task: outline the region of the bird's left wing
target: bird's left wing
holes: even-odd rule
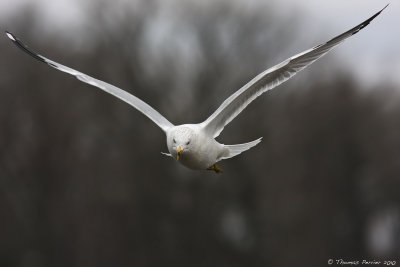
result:
[[[78,79],[84,82],[99,88],[111,94],[132,106],[138,110],[150,119],[155,123],[165,132],[169,128],[174,125],[170,122],[163,116],[149,105],[143,101],[131,94],[117,87],[92,77],[73,69],[53,61],[36,53],[31,50],[23,43],[11,33],[6,31],[6,34],[9,39],[12,40],[14,44],[20,48],[25,52],[35,58],[49,65],[50,66],[59,70],[75,76]]]
[[[230,122],[245,108],[254,100],[263,93],[279,85],[289,79],[303,69],[324,55],[334,47],[341,43],[349,37],[355,34],[365,27],[387,7],[387,4],[384,8],[368,19],[357,26],[323,44],[321,44],[294,56],[269,69],[266,70],[258,75],[224,101],[216,111],[206,120],[200,124],[205,132],[211,136],[216,137],[220,134],[224,127]]]

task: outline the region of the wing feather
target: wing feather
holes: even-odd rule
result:
[[[11,33],[6,31],[6,34],[9,39],[13,41],[13,43],[25,52],[33,57],[38,60],[45,63],[54,68],[72,75],[81,81],[99,88],[111,94],[132,106],[142,113],[155,123],[165,132],[169,128],[174,125],[170,122],[163,116],[149,105],[140,99],[129,93],[117,87],[100,80],[94,78],[90,76],[68,67],[51,60],[34,52],[30,49],[23,43]]]
[[[254,100],[263,93],[277,86],[286,81],[324,55],[333,48],[341,43],[346,39],[355,34],[365,27],[388,6],[387,4],[384,8],[368,19],[355,27],[349,30],[325,43],[316,46],[303,52],[289,58],[273,67],[266,70],[258,75],[224,101],[216,111],[207,119],[201,124],[205,132],[215,138],[220,134],[226,125],[230,122]]]

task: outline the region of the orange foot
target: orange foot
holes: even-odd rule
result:
[[[207,168],[207,170],[212,170],[216,172],[217,173],[221,173],[224,171],[215,164]]]

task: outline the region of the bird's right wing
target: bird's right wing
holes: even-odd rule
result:
[[[254,100],[263,93],[277,86],[286,81],[324,55],[333,48],[341,43],[346,39],[355,34],[365,27],[387,7],[387,6],[368,19],[355,27],[339,35],[327,42],[314,47],[310,49],[291,57],[277,65],[261,73],[225,100],[215,112],[207,119],[201,125],[206,133],[211,136],[216,137],[220,134],[224,127],[238,115],[245,108]]]
[[[166,133],[166,130],[174,125],[158,112],[146,103],[133,95],[117,87],[92,77],[73,69],[53,61],[36,53],[31,50],[23,43],[11,33],[6,31],[6,34],[9,39],[13,41],[13,43],[25,52],[40,61],[45,63],[54,68],[72,75],[78,79],[84,82],[99,88],[111,94],[132,106],[138,110],[150,119],[155,123]]]

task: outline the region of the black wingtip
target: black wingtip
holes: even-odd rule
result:
[[[387,4],[386,4],[384,8],[383,8],[372,17],[373,20],[376,16],[377,16],[381,14],[383,10],[384,10],[388,7],[390,3],[389,3]]]
[[[14,35],[8,31],[5,31],[6,35],[10,40],[15,41],[16,41],[16,39]]]
[[[387,5],[379,11],[376,15],[376,16],[380,14],[381,14],[382,11],[388,7],[390,3],[387,3],[389,4],[385,4]]]
[[[15,45],[28,54],[37,59],[45,63],[49,63],[43,57],[29,49],[28,46],[27,46],[23,43],[16,37],[11,33],[9,31],[5,31],[7,37],[11,40],[12,40]]]
[[[381,12],[385,9],[391,4],[390,3],[386,4],[386,6],[379,12]]]
[[[361,24],[358,30],[352,34],[354,34],[356,33],[365,27],[373,20],[379,15],[380,15],[383,10],[387,8],[389,4],[387,4],[387,5],[374,15],[370,18]]]

